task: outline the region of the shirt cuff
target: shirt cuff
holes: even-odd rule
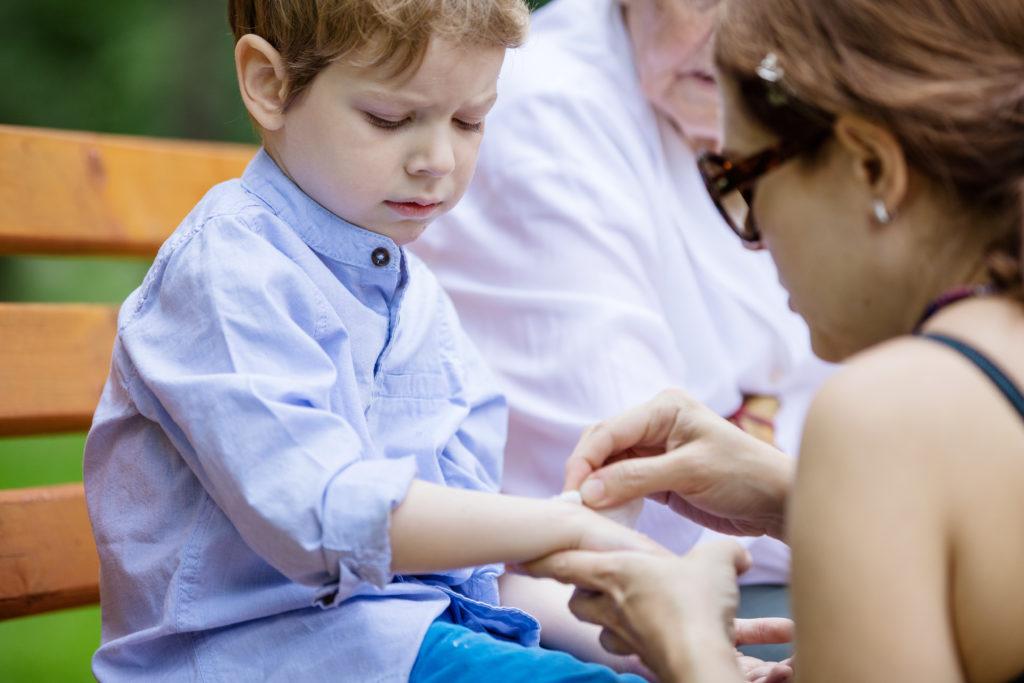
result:
[[[323,547],[328,566],[337,566],[339,570],[339,593],[350,593],[359,582],[367,582],[381,589],[391,581],[390,514],[404,499],[417,471],[415,458],[410,456],[398,459],[383,459],[359,461],[348,466],[335,477],[325,492],[323,526]]]

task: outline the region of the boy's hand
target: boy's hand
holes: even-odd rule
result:
[[[576,542],[573,547],[564,550],[583,550],[603,552],[612,551],[636,551],[661,555],[671,555],[670,551],[643,534],[611,520],[586,507],[560,503],[567,508],[566,514],[573,514]]]

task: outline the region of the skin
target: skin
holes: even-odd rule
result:
[[[695,146],[712,146],[720,136],[718,117],[720,102],[711,55],[714,20],[718,0],[620,0],[624,18],[634,51],[634,59],[642,90],[655,109],[664,116]]]
[[[740,671],[751,681],[785,681],[792,672],[788,666],[769,664],[733,653],[731,643],[762,643],[787,642],[792,636],[792,621],[784,619],[733,620],[738,594],[736,575],[748,569],[751,561],[748,553],[734,543],[716,543],[698,546],[685,557],[663,556],[657,557],[635,553],[598,554],[587,552],[566,552],[527,565],[526,571],[580,586],[568,605],[578,619],[601,626],[600,642],[611,652],[622,654],[659,652],[659,657],[644,657],[658,681],[733,680]],[[633,618],[653,610],[665,610],[681,617],[681,621],[701,626],[680,631],[666,631],[660,622]],[[663,585],[674,582],[701,587],[699,591],[681,592],[662,590]],[[731,567],[732,571],[718,571],[723,567]],[[713,613],[714,619],[703,618]]]
[[[717,417],[680,392],[667,392],[640,408],[596,426],[585,435],[567,465],[567,490],[580,486],[587,504],[612,507],[636,496],[654,495],[694,520],[730,533],[765,533],[788,539],[793,549],[793,596],[799,652],[798,680],[1006,681],[1024,670],[1018,635],[1024,628],[1024,611],[1019,596],[1019,568],[1024,562],[1024,538],[1005,521],[1024,518],[1021,420],[989,381],[956,352],[909,335],[927,302],[952,287],[984,279],[984,249],[975,226],[994,219],[968,204],[958,204],[908,164],[897,141],[887,130],[855,116],[841,116],[831,139],[817,158],[792,160],[759,182],[753,208],[795,309],[808,321],[816,354],[846,364],[825,386],[810,409],[796,477],[782,455]],[[1024,305],[1004,297],[966,300],[939,311],[924,328],[971,342],[1023,384]],[[643,604],[625,599],[630,592],[609,588],[602,594],[616,606],[615,616],[587,615],[624,637],[630,632],[705,633],[728,622],[712,607],[697,616],[678,607],[703,595],[703,586],[668,580],[658,588],[677,597]],[[731,83],[725,82],[725,149],[739,158],[778,142],[745,115]],[[696,662],[703,675],[672,659],[672,648],[653,635],[633,645],[652,669],[699,680],[741,680],[710,674],[727,659]],[[648,569],[615,567],[623,555],[613,552],[574,572],[561,571],[551,560],[536,571],[583,585],[617,568],[626,587],[649,580]],[[688,558],[714,576],[734,576],[736,564],[719,556]],[[895,218],[884,226],[872,217],[872,203],[880,198]]]
[[[461,490],[415,481],[402,504],[393,512],[391,522],[392,570],[400,574],[423,574],[459,567],[476,566],[498,562],[525,563],[563,549],[583,549],[598,551],[624,549],[659,554],[668,552],[643,535],[604,519],[592,511],[572,504]]]
[[[296,101],[285,108],[286,74],[281,55],[262,38],[247,34],[236,44],[236,64],[243,102],[261,129],[264,146],[281,169],[307,194],[330,211],[357,226],[387,236],[402,246],[417,238],[431,221],[449,210],[461,199],[473,174],[486,116],[496,100],[496,82],[505,53],[500,47],[456,46],[439,39],[431,42],[418,69],[394,77],[384,68],[374,70],[337,60],[322,71]],[[412,217],[399,213],[391,202],[425,205],[424,215]]]

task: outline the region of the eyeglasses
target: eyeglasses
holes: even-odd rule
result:
[[[781,143],[761,152],[735,162],[725,156],[714,153],[704,153],[698,160],[698,165],[706,187],[717,209],[734,233],[738,235],[747,248],[755,250],[763,248],[761,232],[752,211],[756,181],[791,159],[817,146],[831,135],[832,130],[830,126],[820,128],[809,134],[790,141]]]

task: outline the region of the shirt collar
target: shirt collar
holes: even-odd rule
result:
[[[330,258],[350,266],[399,275],[402,269],[403,250],[390,238],[356,226],[336,215],[315,201],[288,178],[262,146],[244,171],[241,179],[243,187],[261,200],[314,250]],[[388,251],[388,263],[381,266],[380,249]]]

